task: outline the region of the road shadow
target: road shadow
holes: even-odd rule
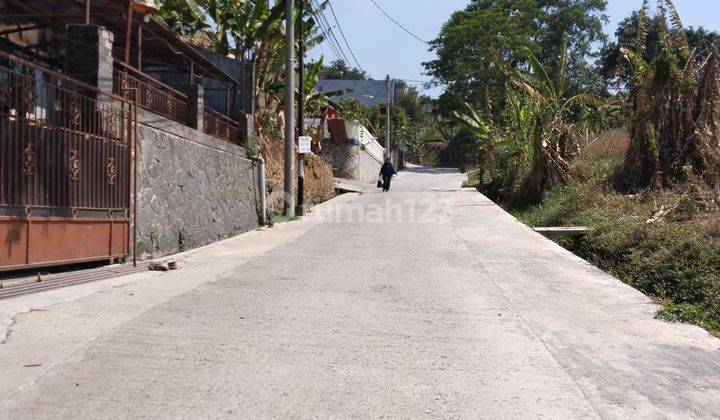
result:
[[[402,170],[402,172],[412,173],[435,174],[455,174],[460,173],[458,169],[452,168],[439,168],[417,167],[407,167]]]

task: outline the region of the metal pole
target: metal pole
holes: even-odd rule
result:
[[[128,0],[127,5],[127,9],[126,34],[125,41],[124,62],[126,65],[130,65],[130,61],[131,49],[130,51],[131,43],[131,35],[133,11],[132,6],[134,0]]]
[[[133,109],[133,168],[133,266],[137,268],[138,240],[138,171],[138,101],[138,90],[135,88],[135,101],[132,107]]]
[[[389,74],[386,78],[387,101],[386,106],[386,134],[385,138],[386,148],[386,158],[391,158],[391,89],[391,80]]]
[[[304,125],[305,110],[304,91],[305,77],[304,66],[305,44],[304,39],[304,4],[305,0],[298,0],[299,4],[299,12],[300,16],[299,27],[299,90],[300,94],[298,98],[298,131],[300,137],[305,135]],[[304,203],[304,154],[299,154],[298,159],[298,185],[297,204],[296,211],[298,216],[302,216],[305,214]]]
[[[90,6],[91,0],[85,0],[85,25],[90,25]]]
[[[266,185],[265,162],[261,155],[257,157],[258,165],[259,190],[261,205],[261,213],[260,220],[263,227],[267,224],[267,204]]]
[[[286,0],[286,29],[285,52],[286,56],[285,71],[285,147],[284,154],[285,158],[284,177],[284,212],[286,217],[295,217],[295,196],[294,185],[295,145],[294,92],[295,88],[294,77],[294,70],[295,61],[294,54],[295,50],[294,33],[294,0]]]
[[[226,116],[229,117],[231,116],[230,101],[230,86],[229,83],[226,87]]]
[[[141,24],[139,20],[137,35],[138,40],[137,41],[138,45],[137,46],[137,68],[138,70],[142,70],[142,37],[143,33],[142,26],[142,22]]]

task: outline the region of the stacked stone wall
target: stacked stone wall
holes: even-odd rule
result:
[[[228,143],[142,110],[138,127],[139,149],[138,159],[139,179],[138,210],[139,252],[143,259],[167,255],[205,245],[257,228],[258,224],[258,169],[256,164],[245,157],[245,150],[241,147]]]

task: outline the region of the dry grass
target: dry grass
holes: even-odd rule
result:
[[[268,191],[268,208],[274,212],[279,212],[283,206],[284,168],[284,146],[282,142],[270,139],[262,141],[261,152],[266,162],[266,183]],[[334,181],[332,169],[332,165],[316,155],[312,154],[306,156],[305,186],[305,199],[307,204],[313,205],[326,201],[334,196]],[[297,186],[297,176],[295,182]]]
[[[594,230],[583,239],[559,238],[561,244],[576,254],[664,304],[664,309],[657,315],[664,319],[694,323],[720,336],[720,216],[717,209],[705,198],[711,192],[707,190],[696,191],[694,183],[679,185],[674,189],[651,190],[643,194],[623,195],[608,187],[608,179],[615,175],[617,164],[595,160],[576,163],[575,173],[583,175],[574,177],[566,186],[558,187],[545,194],[542,202],[535,206],[512,210],[517,217],[532,226],[589,226]]]
[[[627,153],[629,145],[630,139],[629,135],[626,129],[622,128],[607,131],[596,135],[592,135],[587,139],[580,139],[582,157],[590,160],[603,159],[623,160]]]

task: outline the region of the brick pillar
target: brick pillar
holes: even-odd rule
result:
[[[204,90],[202,86],[198,84],[179,85],[178,90],[187,94],[188,97],[187,102],[187,117],[188,119],[187,124],[191,127],[200,131],[203,131],[204,127]]]
[[[67,75],[106,92],[113,92],[113,58],[112,54],[114,35],[102,27],[94,25],[70,24],[67,28],[67,37],[65,59],[65,71]]]

